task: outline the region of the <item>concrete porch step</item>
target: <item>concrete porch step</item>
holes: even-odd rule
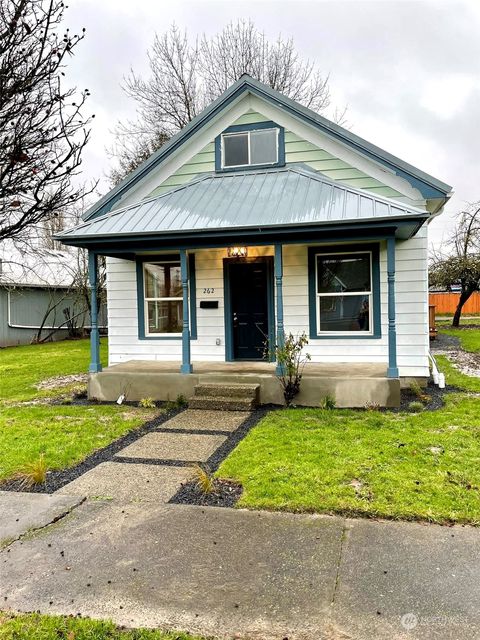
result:
[[[260,384],[240,383],[200,383],[194,387],[194,396],[232,397],[239,398],[250,398],[258,402]]]
[[[193,396],[188,402],[189,409],[215,410],[222,411],[252,411],[258,404],[254,399],[242,397],[220,396],[214,396],[205,395],[201,396]]]

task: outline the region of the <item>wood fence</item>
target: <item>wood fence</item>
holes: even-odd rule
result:
[[[453,314],[455,311],[458,304],[460,294],[456,293],[444,292],[446,293],[429,293],[429,304],[435,306],[435,312],[436,316],[444,314]],[[462,315],[480,314],[480,293],[476,291],[465,304],[462,311]]]

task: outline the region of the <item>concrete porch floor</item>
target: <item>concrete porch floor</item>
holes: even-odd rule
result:
[[[110,401],[115,400],[123,393],[128,400],[135,401],[148,397],[158,400],[174,400],[180,394],[188,399],[193,395],[195,386],[202,383],[256,383],[260,385],[260,403],[284,405],[281,386],[275,375],[275,364],[264,362],[194,362],[192,374],[180,374],[180,362],[132,360],[105,368],[102,372],[91,374],[89,381],[89,398]],[[400,380],[387,378],[386,365],[369,363],[356,364],[344,363],[329,364],[307,363],[302,377],[301,390],[296,399],[296,404],[304,406],[319,406],[326,395],[334,397],[338,407],[363,407],[369,403],[390,407],[398,406],[400,401]]]

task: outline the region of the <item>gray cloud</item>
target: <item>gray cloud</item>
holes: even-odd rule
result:
[[[91,109],[97,114],[91,143],[84,160],[85,174],[90,177],[102,177],[109,165],[104,146],[111,144],[110,131],[117,120],[134,115],[134,105],[121,93],[120,82],[131,66],[140,71],[146,70],[146,53],[155,31],[162,32],[174,21],[191,32],[213,34],[231,19],[250,18],[271,37],[281,34],[293,38],[301,54],[318,62],[320,68],[331,75],[331,89],[334,102],[349,105],[349,121],[353,131],[452,185],[456,193],[445,214],[432,224],[432,238],[437,244],[452,223],[452,213],[466,201],[480,199],[479,164],[476,157],[480,141],[479,113],[480,82],[480,4],[475,0],[459,2],[371,1],[356,0],[351,2],[323,1],[197,1],[177,0],[173,2],[147,0],[137,3],[115,0],[74,0],[67,14],[71,28],[87,27],[87,38],[70,65],[68,77],[80,87],[89,87],[92,92]]]

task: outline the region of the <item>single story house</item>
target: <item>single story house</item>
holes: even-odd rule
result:
[[[0,246],[0,347],[16,346],[44,340],[56,341],[77,335],[79,331],[90,328],[90,316],[86,298],[75,286],[75,258],[71,251],[39,248],[22,251],[9,241],[4,241]],[[103,303],[97,321],[100,328],[105,328],[107,320],[106,308]]]
[[[179,392],[190,397],[196,384],[250,381],[260,385],[260,402],[282,402],[282,392],[275,376],[274,347],[282,344],[286,333],[307,334],[310,360],[305,369],[298,404],[316,406],[326,394],[335,396],[338,406],[398,405],[400,385],[414,378],[424,382],[429,376],[427,239],[429,221],[441,212],[451,193],[451,187],[249,77],[245,75],[88,211],[80,225],[57,236],[66,244],[90,250],[90,277],[94,293],[97,255],[107,256],[109,363],[103,371],[99,361],[97,332],[92,330],[91,396],[110,400],[125,392],[129,400],[147,396],[173,399]]]

